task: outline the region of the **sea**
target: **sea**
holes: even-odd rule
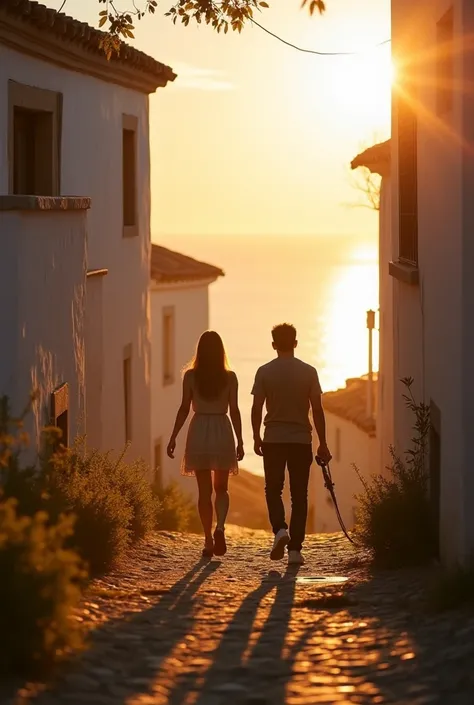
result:
[[[250,418],[252,385],[257,368],[275,355],[271,345],[271,328],[282,321],[294,324],[298,334],[297,356],[317,367],[324,392],[344,387],[346,379],[366,374],[368,367],[368,333],[366,325],[367,310],[378,310],[378,251],[376,235],[359,236],[337,235],[326,236],[248,235],[172,236],[153,237],[154,242],[222,268],[225,274],[210,286],[210,328],[219,332],[224,341],[230,362],[239,379],[239,398],[243,424],[246,456],[242,466],[256,474],[262,474],[261,459],[253,453],[252,434]],[[377,370],[378,340],[374,338],[374,365]]]

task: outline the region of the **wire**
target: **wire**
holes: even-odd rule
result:
[[[303,53],[307,53],[320,56],[353,56],[362,54],[364,51],[340,52],[325,52],[302,48],[280,37],[266,28],[250,16],[250,21],[256,26],[269,35],[286,45],[294,49]],[[382,46],[391,42],[391,38],[374,45],[375,48]],[[63,0],[63,1],[58,11],[59,14],[67,4],[67,0]]]
[[[251,22],[262,30],[282,43],[301,52],[322,56],[355,56],[364,53],[363,51],[341,52],[325,52],[302,48],[284,39],[267,29],[252,18],[249,18]],[[384,41],[373,46],[377,47],[382,46],[391,42],[391,38]]]

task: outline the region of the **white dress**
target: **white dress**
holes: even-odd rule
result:
[[[215,399],[210,400],[204,399],[199,395],[194,382],[194,374],[192,369],[185,374],[183,382],[184,388],[191,392],[192,408],[194,414],[191,420],[187,434],[185,450],[181,466],[181,474],[187,476],[193,476],[201,470],[226,471],[234,475],[238,474],[238,465],[236,455],[236,445],[231,423],[228,414],[230,393],[233,386],[237,386],[237,378],[234,372],[228,372],[228,383],[219,396]]]

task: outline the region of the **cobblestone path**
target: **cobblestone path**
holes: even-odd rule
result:
[[[400,705],[472,705],[474,701],[474,615],[466,612],[434,615],[426,611],[421,600],[423,577],[419,572],[399,572],[370,576],[364,560],[341,535],[309,537],[305,548],[307,564],[296,573],[286,572],[284,563],[271,563],[268,558],[269,534],[230,528],[228,556],[208,562],[200,561],[201,538],[171,534],[156,534],[129,559],[129,563],[92,587],[77,617],[93,628],[90,647],[52,690],[36,693],[24,688],[8,703],[44,705],[311,705],[396,703]],[[348,577],[347,583],[324,583],[321,578],[334,576]]]

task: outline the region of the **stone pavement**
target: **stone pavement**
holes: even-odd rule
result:
[[[392,703],[407,705],[472,705],[474,701],[474,613],[465,612],[435,615],[426,611],[422,598],[425,575],[417,571],[370,575],[366,560],[341,535],[309,536],[305,550],[307,564],[297,573],[285,572],[285,563],[271,563],[267,557],[271,538],[267,533],[229,528],[229,553],[222,559],[200,561],[201,538],[168,533],[157,534],[139,548],[121,569],[92,586],[77,617],[92,628],[91,646],[51,690],[35,692],[34,687],[21,690],[7,703],[43,705],[329,705]],[[347,576],[348,583],[324,584],[318,577]]]

